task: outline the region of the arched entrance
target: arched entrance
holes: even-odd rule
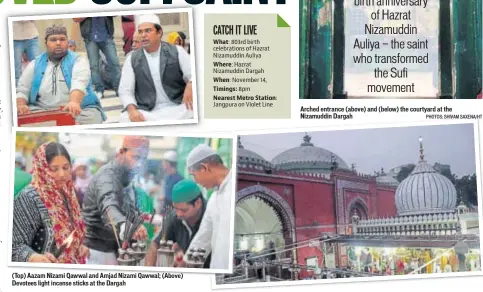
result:
[[[360,220],[364,220],[368,219],[368,214],[369,214],[367,205],[365,201],[360,197],[355,197],[357,198],[352,199],[347,206],[346,214],[347,218],[346,217],[346,222],[351,223],[352,221],[352,217],[353,215],[357,215],[360,219]]]
[[[284,246],[285,242],[283,234],[284,232],[282,222],[275,209],[262,199],[259,198],[255,195],[253,195],[238,203],[235,210],[235,251],[241,251],[260,252],[264,249],[269,247],[269,243],[273,242],[276,247]]]
[[[235,213],[235,251],[239,251],[243,250],[251,252],[260,252],[261,250],[270,248],[270,242],[275,243],[275,248],[280,249],[286,245],[295,242],[295,231],[294,233],[295,219],[293,213],[289,205],[282,197],[272,190],[260,185],[255,185],[241,190],[237,193]]]

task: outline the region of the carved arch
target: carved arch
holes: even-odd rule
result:
[[[276,192],[268,188],[261,185],[255,185],[243,189],[237,192],[236,199],[236,204],[244,201],[252,196],[255,196],[263,200],[273,207],[277,215],[279,215],[284,229],[289,232],[290,239],[293,243],[296,240],[295,235],[295,217],[291,208],[287,201]]]
[[[361,207],[362,205],[363,210],[368,217],[369,217],[369,209],[365,200],[360,196],[358,196],[354,198],[347,204],[346,209],[346,222],[350,223],[352,214],[350,212],[354,205],[359,204]]]

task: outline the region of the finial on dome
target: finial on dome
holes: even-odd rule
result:
[[[241,138],[239,135],[237,139],[238,143],[238,148],[243,149],[244,149],[243,145],[241,143]]]
[[[423,143],[423,139],[420,135],[419,139],[420,145],[420,161],[424,161],[424,152]]]
[[[314,145],[310,142],[311,140],[311,135],[310,137],[306,131],[304,138],[303,136],[303,140],[304,142],[300,145],[303,146],[312,146]]]

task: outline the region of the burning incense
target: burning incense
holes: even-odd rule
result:
[[[56,258],[60,258],[58,257],[63,253],[66,248],[70,247],[73,241],[73,236],[75,232],[74,230],[69,236],[69,237],[64,240],[62,244],[56,251],[54,254],[55,259]]]

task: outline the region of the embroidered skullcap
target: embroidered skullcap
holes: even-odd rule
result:
[[[200,188],[198,186],[194,181],[190,180],[182,180],[180,181],[174,185],[172,192],[172,202],[175,203],[184,203],[189,202],[195,199],[200,196],[201,192]]]
[[[212,148],[205,144],[201,144],[197,146],[188,154],[186,162],[188,168],[192,167],[192,166],[208,157],[215,155],[216,153]]]
[[[123,145],[122,148],[133,149],[145,148],[149,148],[149,143],[150,145],[149,139],[143,136],[126,136],[123,141]]]
[[[74,40],[69,40],[68,43],[69,45],[76,46],[76,41]]]
[[[161,25],[160,20],[158,15],[154,14],[146,14],[142,15],[138,16],[140,17],[135,17],[137,18],[136,22],[136,26],[138,26],[141,24],[146,23],[150,23],[154,24]]]
[[[62,26],[58,26],[54,24],[53,26],[47,28],[46,31],[45,36],[45,40],[46,40],[52,35],[63,35],[67,36],[67,31],[66,27]]]

